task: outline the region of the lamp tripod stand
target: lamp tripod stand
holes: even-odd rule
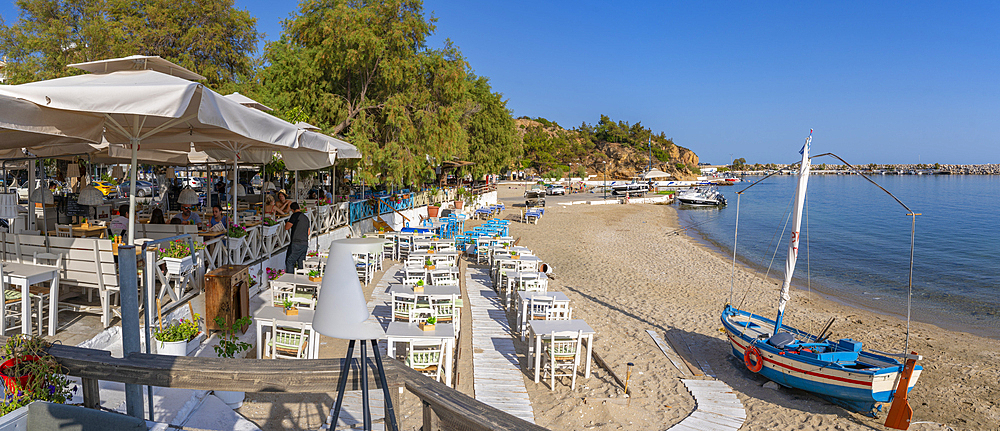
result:
[[[360,373],[362,397],[364,430],[372,431],[372,422],[369,401],[367,366],[367,342],[370,341],[375,365],[382,389],[385,406],[385,423],[389,431],[398,431],[396,419],[380,353],[377,346],[377,340],[361,340],[360,353]],[[337,397],[330,425],[331,429],[336,429],[344,398],[356,341],[352,339],[349,343],[346,359],[343,363],[337,391]]]

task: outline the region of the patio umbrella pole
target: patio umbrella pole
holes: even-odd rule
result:
[[[131,155],[131,164],[129,176],[130,180],[129,191],[129,211],[128,224],[127,245],[134,245],[134,236],[136,215],[135,213],[136,203],[135,198],[137,177],[136,173],[137,161],[137,153],[140,141],[140,138],[130,137]]]

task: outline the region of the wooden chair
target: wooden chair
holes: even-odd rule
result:
[[[410,311],[416,307],[416,296],[411,294],[403,293],[393,293],[392,300],[393,320],[402,321],[410,321]]]
[[[72,238],[73,234],[72,225],[66,224],[55,224],[56,237],[63,237]]]
[[[305,359],[308,355],[308,345],[309,331],[305,328],[305,324],[301,322],[290,325],[286,324],[280,328],[272,318],[271,327],[271,331],[266,335],[265,344],[272,359],[282,358],[295,359]]]
[[[423,374],[436,380],[440,381],[443,355],[447,344],[442,340],[415,340],[410,342],[409,351],[405,362],[407,366]]]
[[[409,322],[414,323],[425,323],[429,317],[436,317],[436,312],[431,308],[425,304],[420,304],[424,306],[416,306],[410,310],[409,315]]]
[[[430,271],[431,283],[433,285],[459,285],[458,280],[452,270],[448,269],[436,269]]]
[[[583,331],[576,332],[561,332],[553,333],[543,340],[544,370],[548,372],[550,379],[550,390],[554,390],[555,377],[572,377],[571,390],[575,390],[577,371],[581,358]]]
[[[37,311],[39,333],[44,336],[43,325],[44,320],[47,315],[44,311],[45,302],[48,301],[50,313],[59,311],[52,309],[53,301],[52,302],[50,287],[46,285],[33,285],[29,287],[29,293],[33,301],[37,301],[38,313]],[[33,265],[46,266],[62,269],[63,255],[52,253],[45,253],[33,252]]]

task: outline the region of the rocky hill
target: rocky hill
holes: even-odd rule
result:
[[[650,163],[650,153],[652,152],[652,167],[672,174],[675,179],[694,179],[699,160],[697,155],[689,149],[675,144],[661,133],[659,136],[653,135],[651,144],[646,144],[651,132],[638,124],[630,126],[626,123],[612,123],[602,116],[602,122],[595,126],[584,125],[578,128],[568,130],[544,119],[516,119],[517,129],[521,135],[525,146],[525,159],[522,166],[530,173],[544,174],[554,169],[561,169],[575,176],[582,165],[588,175],[596,175],[601,179],[606,168],[608,179],[627,179],[645,172]]]

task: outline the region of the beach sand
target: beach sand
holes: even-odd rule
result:
[[[693,398],[680,381],[682,375],[655,345],[645,330],[668,333],[711,367],[718,379],[732,387],[748,412],[744,430],[830,429],[834,430],[883,429],[884,412],[878,420],[853,413],[800,390],[763,388],[766,379],[748,371],[741,361],[732,356],[718,317],[730,293],[730,280],[735,279],[734,303],[740,303],[752,280],[752,288],[741,307],[769,317],[776,310],[778,280],[763,281],[750,269],[738,265],[732,278],[732,260],[684,235],[670,234],[678,229],[677,207],[660,205],[550,205],[538,225],[512,223],[510,233],[555,269],[550,289],[568,294],[575,318],[583,319],[596,330],[595,349],[623,380],[628,362],[635,363],[629,388],[633,396],[629,405],[601,399],[622,397],[623,391],[604,370],[595,366],[597,377],[578,380],[576,391],[571,391],[566,378],[551,391],[547,382],[535,384],[526,370],[524,381],[530,395],[537,423],[550,429],[665,430],[690,414],[696,406]],[[1000,430],[1000,392],[996,387],[1000,377],[1000,341],[941,329],[930,324],[912,323],[909,348],[924,356],[924,371],[909,398],[914,413],[912,430],[959,429]],[[817,333],[830,317],[836,317],[831,338],[852,338],[864,342],[867,349],[898,352],[903,349],[905,322],[893,317],[855,308],[799,290],[793,290],[785,323]],[[500,196],[508,203],[507,217],[516,216],[522,190],[500,187]],[[525,343],[515,343],[522,355]]]

